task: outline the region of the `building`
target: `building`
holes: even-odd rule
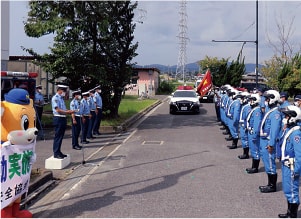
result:
[[[7,71],[7,64],[9,57],[9,12],[10,8],[9,5],[9,1],[1,1],[1,70]]]
[[[155,95],[158,89],[159,85],[159,78],[160,72],[161,71],[156,68],[133,68],[133,74],[132,79],[130,84],[125,87],[126,89],[125,94],[127,95],[148,96],[150,97]]]

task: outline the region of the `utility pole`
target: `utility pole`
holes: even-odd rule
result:
[[[230,40],[226,41],[220,40],[212,40],[212,42],[229,42],[233,43],[232,42],[236,43],[240,42],[244,43],[243,45],[248,42],[255,43],[256,45],[256,65],[255,69],[256,77],[256,88],[258,88],[258,0],[256,0],[256,39],[255,41],[241,40],[243,41],[237,40]],[[241,52],[242,54],[242,49]]]
[[[176,72],[176,76],[181,75],[182,73],[183,79],[183,83],[185,83],[185,74],[186,58],[187,60],[186,53],[186,47],[188,38],[187,35],[187,21],[186,4],[186,0],[181,0],[180,3],[180,10],[179,15],[180,13],[179,30],[179,35],[177,36],[179,39],[179,51],[177,67]]]

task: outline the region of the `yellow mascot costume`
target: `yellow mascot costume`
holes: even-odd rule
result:
[[[36,138],[38,131],[35,127],[35,112],[33,104],[33,100],[29,99],[29,94],[25,89],[16,88],[11,90],[6,94],[4,96],[5,100],[1,102],[1,218],[32,218],[32,213],[27,210],[20,210],[20,204],[22,195],[27,192],[29,187],[32,164],[36,160],[35,150]]]

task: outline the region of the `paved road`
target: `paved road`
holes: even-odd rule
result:
[[[203,103],[200,115],[169,115],[168,104],[164,102],[152,111],[141,121],[134,126],[131,130],[116,136],[116,142],[105,146],[102,150],[96,151],[90,160],[99,165],[80,166],[61,183],[30,206],[29,210],[34,213],[34,217],[104,217],[109,218],[126,217],[154,218],[161,217],[196,217],[200,218],[215,217],[263,218],[268,217],[277,217],[278,213],[286,211],[286,202],[281,187],[281,173],[279,169],[278,192],[266,194],[259,193],[258,186],[267,184],[267,178],[260,163],[260,172],[253,175],[246,174],[244,170],[251,165],[251,159],[245,160],[239,160],[236,156],[242,153],[241,147],[235,150],[229,150],[217,122],[215,116],[214,105],[210,103]]]

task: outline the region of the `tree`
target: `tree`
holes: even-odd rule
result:
[[[241,82],[242,76],[245,72],[244,57],[242,61],[240,61],[240,58],[241,54],[239,54],[236,61],[232,61],[230,65],[228,67],[225,75],[224,76],[224,84],[229,84],[234,87],[239,87]]]
[[[202,71],[204,72],[209,68],[211,72],[213,84],[217,86],[220,86],[224,84],[224,76],[226,73],[227,69],[227,65],[229,58],[228,59],[224,59],[224,58],[220,60],[219,61],[217,57],[210,57],[206,56],[205,59],[201,60],[198,62]]]
[[[294,95],[301,92],[301,54],[297,54],[293,57],[291,62],[286,62],[283,66],[281,72],[278,77],[279,86],[280,90],[285,90],[286,92],[287,90],[290,95]]]
[[[245,72],[244,58],[241,62],[240,57],[240,53],[236,61],[232,61],[230,65],[228,63],[229,58],[225,59],[224,58],[220,60],[216,57],[211,58],[211,57],[206,56],[204,60],[199,61],[199,64],[203,72],[204,71],[205,71],[209,68],[211,72],[213,80],[214,85],[219,86],[221,86],[225,84],[229,84],[233,86],[237,87],[241,84],[240,83],[242,76]]]
[[[118,117],[118,110],[125,85],[129,83],[132,72],[132,59],[137,55],[135,52],[139,43],[132,44],[134,38],[133,34],[135,27],[133,20],[134,15],[133,11],[137,6],[137,2],[133,3],[128,1],[30,1],[30,6],[29,17],[25,25],[25,32],[29,36],[37,38],[50,33],[55,33],[54,43],[50,54],[39,55],[31,49],[26,49],[30,54],[34,55],[41,64],[43,68],[53,76],[52,82],[62,77],[65,78],[64,82],[70,86],[70,90],[79,88],[83,91],[87,91],[97,85],[101,86],[104,109],[113,118]]]
[[[283,63],[284,65],[283,59],[280,58],[275,55],[269,60],[265,61],[265,65],[261,68],[262,75],[268,80],[267,83],[268,86],[277,90],[282,90],[279,86],[278,80],[284,76],[280,77],[277,76],[281,74]]]

